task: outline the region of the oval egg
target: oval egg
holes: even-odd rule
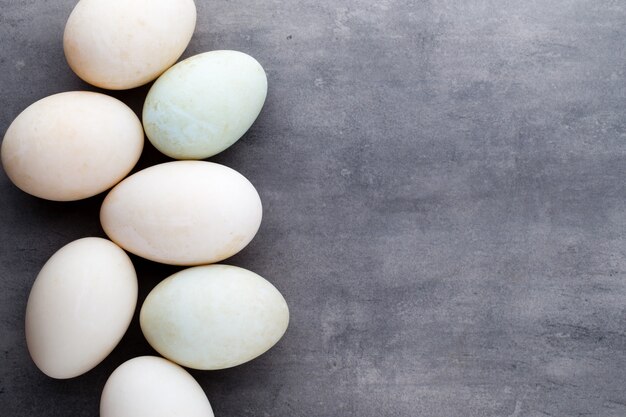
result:
[[[143,122],[147,137],[155,147],[163,153],[175,159],[203,159],[216,154],[231,146],[250,128],[262,109],[267,93],[267,79],[263,68],[254,58],[241,52],[225,50],[209,52],[197,55],[180,62],[163,74],[150,89],[143,108]]]
[[[204,370],[224,369],[242,364],[255,358],[270,349],[285,333],[289,320],[289,312],[287,304],[280,292],[270,283],[255,273],[241,268],[225,265],[210,265],[187,269],[173,275],[163,281],[152,290],[143,304],[140,315],[141,328],[150,345],[163,356],[186,367]]]
[[[78,200],[90,197],[109,189],[127,175],[139,159],[143,146],[143,131],[141,123],[132,110],[119,100],[99,93],[76,91],[52,95],[36,102],[23,111],[10,125],[4,137],[1,150],[2,164],[8,176],[17,187],[32,195],[49,200],[62,201]]]
[[[137,279],[133,265],[124,251],[108,240],[97,238],[84,238],[73,242],[63,247],[46,262],[34,283],[28,300],[26,314],[26,337],[28,349],[33,360],[42,372],[53,378],[63,379],[78,376],[90,370],[103,360],[116,346],[128,328],[134,312],[137,300]]]
[[[156,79],[161,73],[174,64],[184,51],[192,37],[196,22],[196,10],[194,0],[80,0],[67,20],[64,35],[64,50],[67,61],[72,70],[85,81],[98,87],[115,90],[134,88]]]
[[[245,247],[252,239],[260,226],[262,211],[260,198],[254,186],[238,172],[219,164],[200,161],[177,161],[150,167],[129,177],[116,186],[104,200],[100,216],[103,229],[112,240],[125,249],[139,256],[158,262],[177,265],[197,265],[217,262],[233,255]]]
[[[162,358],[150,356],[145,356],[132,359],[119,366],[108,379],[103,390],[100,405],[100,417],[210,417],[214,416],[211,406],[204,392],[200,386],[189,373],[179,366]]]

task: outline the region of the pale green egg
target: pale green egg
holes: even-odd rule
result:
[[[230,368],[247,362],[263,354],[279,341],[287,329],[289,321],[288,305],[280,292],[268,281],[251,271],[234,266],[215,264],[185,269],[164,280],[151,291],[141,308],[140,317],[141,329],[149,344],[164,357],[185,367],[202,370],[214,370]]]
[[[177,64],[164,73],[155,83],[149,92],[143,108],[143,124],[148,138],[159,151],[175,159],[203,159],[214,155],[226,149],[243,136],[257,118],[263,106],[267,93],[267,78],[261,65],[253,57],[241,52],[224,50],[208,52],[191,57]]]

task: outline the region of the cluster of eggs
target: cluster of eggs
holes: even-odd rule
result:
[[[42,99],[25,109],[8,128],[1,147],[2,165],[15,186],[36,197],[57,201],[70,201],[88,198],[114,187],[105,198],[100,211],[101,224],[109,239],[86,237],[64,246],[46,262],[33,284],[26,310],[26,340],[32,359],[44,373],[54,378],[72,378],[87,372],[101,362],[119,342],[129,326],[137,304],[137,275],[126,251],[155,262],[192,267],[166,278],[151,291],[140,310],[140,327],[150,345],[165,358],[141,357],[124,362],[108,379],[101,398],[100,417],[214,416],[202,389],[181,366],[203,370],[224,369],[242,364],[266,352],[282,337],[289,323],[289,310],[283,297],[273,285],[253,272],[234,266],[215,264],[241,251],[253,238],[261,224],[262,206],[257,190],[244,176],[226,166],[199,160],[215,155],[236,142],[250,127],[264,106],[268,83],[263,68],[254,58],[237,51],[212,51],[175,63],[187,46],[195,29],[196,11],[194,0],[80,0],[67,21],[64,36],[64,51],[70,67],[83,80],[98,87],[117,90],[133,88],[155,80],[144,103],[142,121],[124,103],[105,94],[83,91],[65,92]],[[138,161],[143,149],[144,131],[153,146],[176,161],[153,166],[126,177]]]

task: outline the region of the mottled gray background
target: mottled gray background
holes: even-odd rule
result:
[[[265,209],[262,229],[250,246],[228,262],[260,272],[280,289],[291,306],[291,324],[285,337],[271,352],[244,366],[219,372],[193,372],[211,400],[217,417],[329,417],[334,416],[519,417],[626,416],[626,4],[621,0],[390,0],[288,1],[198,0],[199,22],[186,56],[214,49],[238,49],[254,55],[267,69],[270,85],[267,103],[257,123],[239,143],[212,160],[232,166],[251,179],[261,194]],[[5,416],[96,416],[101,389],[112,369],[131,357],[153,353],[142,337],[136,318],[119,348],[96,369],[77,379],[57,382],[42,375],[30,361],[24,342],[23,317],[30,286],[43,263],[61,246],[83,236],[103,236],[97,214],[103,195],[81,202],[62,204],[35,199],[14,188],[3,173],[0,177],[0,415]],[[13,118],[33,101],[56,92],[89,88],[65,64],[62,48],[63,25],[75,2],[70,0],[0,0],[0,130],[4,132]],[[140,275],[141,300],[158,281],[177,270],[133,258]],[[148,88],[113,94],[139,111]],[[168,160],[148,145],[139,167]]]

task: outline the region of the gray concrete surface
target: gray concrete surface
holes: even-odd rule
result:
[[[626,408],[626,3],[616,0],[452,0],[288,1],[198,0],[198,30],[185,56],[214,49],[238,49],[254,55],[267,69],[271,89],[260,119],[240,143],[212,159],[238,169],[257,186],[266,208],[261,232],[247,249],[229,261],[264,275],[284,293],[293,314],[288,334],[272,351],[247,365],[219,372],[192,372],[208,394],[218,417],[418,416],[431,417],[624,417]],[[16,190],[2,173],[0,177],[0,415],[5,416],[96,416],[101,389],[111,371],[124,360],[152,352],[142,337],[136,318],[119,348],[91,373],[70,381],[54,381],[41,374],[30,361],[24,342],[23,317],[29,288],[41,266],[54,251],[76,238],[102,234],[96,215],[103,196],[68,204],[44,202]],[[3,132],[15,116],[33,101],[55,92],[90,88],[77,79],[64,63],[61,40],[64,24],[74,0],[0,0],[0,126]],[[161,279],[176,270],[133,258],[140,275],[141,299]],[[147,88],[115,94],[139,112]],[[140,167],[168,160],[148,145]]]

